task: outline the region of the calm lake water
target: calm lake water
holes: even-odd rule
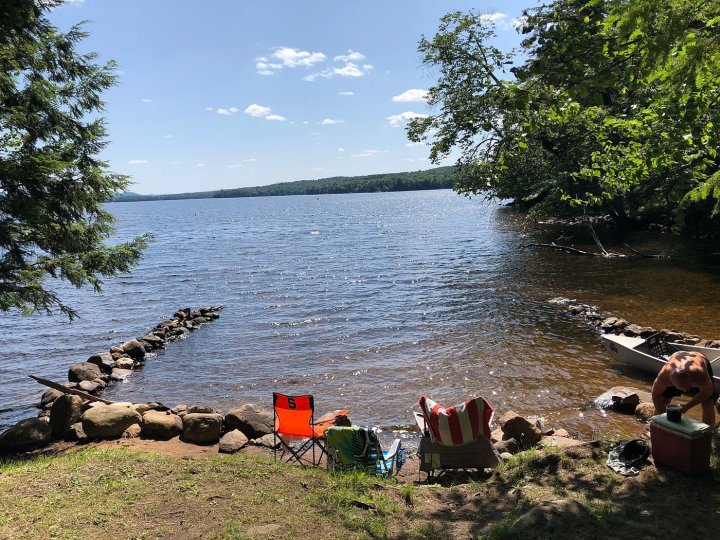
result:
[[[355,423],[382,426],[411,424],[418,397],[423,393],[449,405],[477,395],[485,396],[499,415],[508,410],[543,417],[547,423],[587,437],[594,432],[622,435],[643,429],[633,419],[599,411],[591,402],[612,385],[628,384],[649,390],[651,379],[614,364],[596,332],[547,301],[558,296],[574,298],[643,325],[675,328],[710,338],[720,338],[720,294],[717,258],[682,249],[676,236],[647,234],[629,240],[637,250],[673,253],[673,260],[589,258],[524,247],[527,243],[558,240],[559,230],[528,223],[512,209],[443,191],[400,193],[118,203],[108,205],[117,218],[118,239],[152,231],[156,237],[139,267],[129,275],[107,281],[102,296],[87,290],[62,289],[63,298],[83,316],[72,324],[60,316],[23,317],[6,313],[0,322],[1,351],[0,429],[38,412],[34,407],[45,389],[27,378],[29,373],[65,382],[69,365],[147,331],[179,308],[225,304],[221,318],[148,359],[143,370],[104,392],[107,399],[208,405],[224,410],[249,401],[271,407],[271,391],[314,394],[319,412],[347,406]],[[609,239],[605,247],[620,248]],[[590,243],[575,246],[595,250]]]

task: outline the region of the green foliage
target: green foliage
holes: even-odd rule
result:
[[[107,164],[96,156],[106,146],[104,122],[99,116],[103,108],[100,93],[115,83],[114,63],[98,64],[94,53],[80,54],[75,47],[87,36],[78,25],[63,34],[50,24],[44,14],[61,2],[52,0],[19,0],[0,3],[0,310],[18,309],[27,314],[58,309],[72,318],[78,314],[45,285],[48,277],[65,280],[78,287],[89,285],[101,291],[101,277],[128,271],[139,258],[149,238],[141,237],[112,247],[103,242],[111,235],[113,218],[102,205],[129,184],[128,178],[108,172]]]
[[[123,194],[116,197],[114,202],[128,202],[135,201],[222,198],[301,195],[360,193],[424,190],[435,189],[450,189],[453,184],[453,167],[439,167],[434,169],[424,171],[370,175],[354,177],[334,177],[316,180],[306,180],[278,183],[265,186],[230,189],[204,192],[158,195]]]
[[[720,213],[719,154],[720,140],[720,3],[701,0],[669,0],[660,8],[654,0],[556,0],[525,12],[521,31],[525,37],[519,50],[504,54],[490,43],[494,34],[491,19],[472,12],[446,15],[434,40],[421,39],[419,47],[426,65],[438,70],[439,79],[429,93],[429,104],[439,109],[433,116],[413,121],[407,131],[411,141],[431,140],[431,159],[440,160],[456,147],[460,152],[457,191],[511,199],[537,213],[565,216],[581,213],[613,215],[619,223],[654,218],[683,224],[702,216],[708,225]]]

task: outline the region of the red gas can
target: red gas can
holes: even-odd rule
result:
[[[680,421],[674,421],[668,420],[666,414],[654,416],[650,420],[650,427],[652,454],[656,464],[663,464],[687,473],[695,474],[709,470],[712,430],[708,425],[683,416]]]

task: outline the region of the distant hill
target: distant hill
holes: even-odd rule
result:
[[[157,195],[143,195],[126,192],[114,198],[112,202],[123,202],[188,199],[222,198],[327,194],[358,193],[403,191],[441,189],[450,189],[453,184],[454,168],[449,166],[421,171],[348,177],[333,177],[315,180],[305,180],[279,183],[263,186],[188,193]]]

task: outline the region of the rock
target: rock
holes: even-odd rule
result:
[[[100,368],[95,364],[87,362],[78,363],[71,366],[68,371],[68,380],[71,382],[91,381],[97,378],[100,378],[102,374]]]
[[[565,437],[569,437],[569,434],[565,429],[561,428],[553,431],[555,432],[553,434],[556,436]]]
[[[263,447],[271,449],[278,448],[281,446],[279,440],[276,444],[275,437],[273,434],[268,434],[261,437],[255,439],[249,440],[251,445]]]
[[[677,342],[685,338],[685,335],[682,333],[674,330],[662,329],[660,332],[660,336],[669,342]]]
[[[569,307],[568,305],[568,310],[570,313],[574,315],[578,315],[584,312],[586,308],[584,306],[578,305],[570,305]]]
[[[113,380],[120,381],[125,379],[134,372],[131,371],[133,370],[125,369],[114,368],[111,373],[110,378]]]
[[[103,371],[107,373],[111,371],[115,364],[112,353],[108,352],[102,352],[104,353],[99,353],[92,356],[87,360],[88,363],[92,363],[96,365]]]
[[[179,404],[169,410],[175,414],[186,413],[187,411],[188,406],[184,404]]]
[[[112,355],[119,354],[121,355],[125,353],[124,352],[121,346],[112,346],[109,351]]]
[[[187,408],[187,413],[191,414],[196,413],[203,413],[207,414],[212,413],[218,413],[213,408],[206,406],[192,405]]]
[[[129,357],[123,357],[115,361],[114,368],[126,370],[130,370],[134,367],[135,363],[133,359]]]
[[[638,325],[634,324],[630,324],[623,329],[623,334],[628,335],[626,336],[634,337],[639,336],[643,328]]]
[[[651,417],[655,415],[655,408],[653,403],[642,402],[638,404],[635,409],[634,413],[636,417],[645,422],[649,421]]]
[[[136,423],[130,426],[123,432],[122,437],[125,438],[139,438],[142,432],[142,429],[140,425]]]
[[[49,444],[52,440],[52,430],[48,422],[38,418],[29,418],[19,422],[0,435],[0,453],[11,453],[32,450]]]
[[[80,390],[90,393],[95,393],[100,388],[100,384],[95,381],[81,381],[78,386]]]
[[[132,404],[124,403],[117,403],[109,405],[102,404],[96,405],[86,411],[82,416],[82,427],[87,436],[94,439],[107,439],[120,438],[125,430],[132,425],[142,422],[142,416],[133,409]]]
[[[553,447],[564,448],[583,445],[584,443],[575,439],[568,437],[555,434],[547,437],[543,437],[540,442],[541,447]]]
[[[513,438],[509,438],[511,439],[502,440],[496,443],[495,447],[499,453],[508,453],[512,455],[516,453],[520,450],[520,446],[517,440]]]
[[[513,456],[513,455],[507,452],[504,452],[499,454],[501,459],[504,461],[506,461],[512,458]]]
[[[532,446],[540,440],[542,433],[541,429],[523,417],[512,411],[509,411],[503,415],[499,422],[504,435],[502,439],[507,440],[513,438],[517,440],[524,449]]]
[[[213,413],[189,413],[182,417],[182,422],[183,428],[182,439],[187,442],[199,444],[212,444],[218,442],[220,435],[223,419],[222,415]]]
[[[62,439],[73,424],[79,422],[82,416],[84,400],[78,396],[66,394],[57,398],[53,404],[50,413],[50,424],[53,435],[56,439]]]
[[[490,440],[491,438],[491,442],[496,443],[502,440],[503,438],[503,433],[501,429],[497,429],[493,431],[492,430]]]
[[[604,409],[611,409],[631,414],[635,411],[636,406],[640,403],[652,402],[652,397],[650,393],[632,387],[618,386],[612,388],[595,399],[595,404]]]
[[[174,414],[168,414],[164,412],[153,410],[149,410],[143,414],[143,433],[150,438],[163,440],[172,438],[181,434],[183,429],[183,424],[181,418]]]
[[[235,429],[227,433],[220,439],[219,446],[219,452],[224,453],[235,453],[248,444],[249,440],[240,430]]]
[[[132,339],[124,343],[121,347],[122,351],[127,354],[134,359],[143,359],[146,353],[144,346],[136,339]]]
[[[255,404],[245,404],[228,412],[225,416],[225,422],[229,430],[238,429],[244,433],[248,438],[255,439],[273,433],[274,422],[273,413]]]
[[[64,440],[70,442],[74,442],[83,440],[87,438],[85,433],[82,428],[82,422],[74,423],[70,428],[65,434]]]
[[[571,531],[575,525],[586,524],[593,517],[581,503],[571,499],[547,501],[532,509],[519,518],[511,528],[509,532],[513,538],[521,538],[552,537],[553,533],[557,533]]]
[[[191,316],[191,312],[190,308],[185,308],[180,310],[173,314],[173,318],[180,320],[183,320]]]
[[[164,344],[164,339],[159,337],[153,333],[149,333],[141,337],[140,340],[144,341],[149,344],[152,348],[156,349],[161,348]]]
[[[132,404],[133,409],[137,412],[142,416],[143,415],[152,408],[150,404],[146,403],[141,403],[137,404]]]
[[[50,389],[43,393],[40,403],[40,408],[45,409],[51,407],[53,402],[60,396],[64,395],[64,393],[58,390]]]

